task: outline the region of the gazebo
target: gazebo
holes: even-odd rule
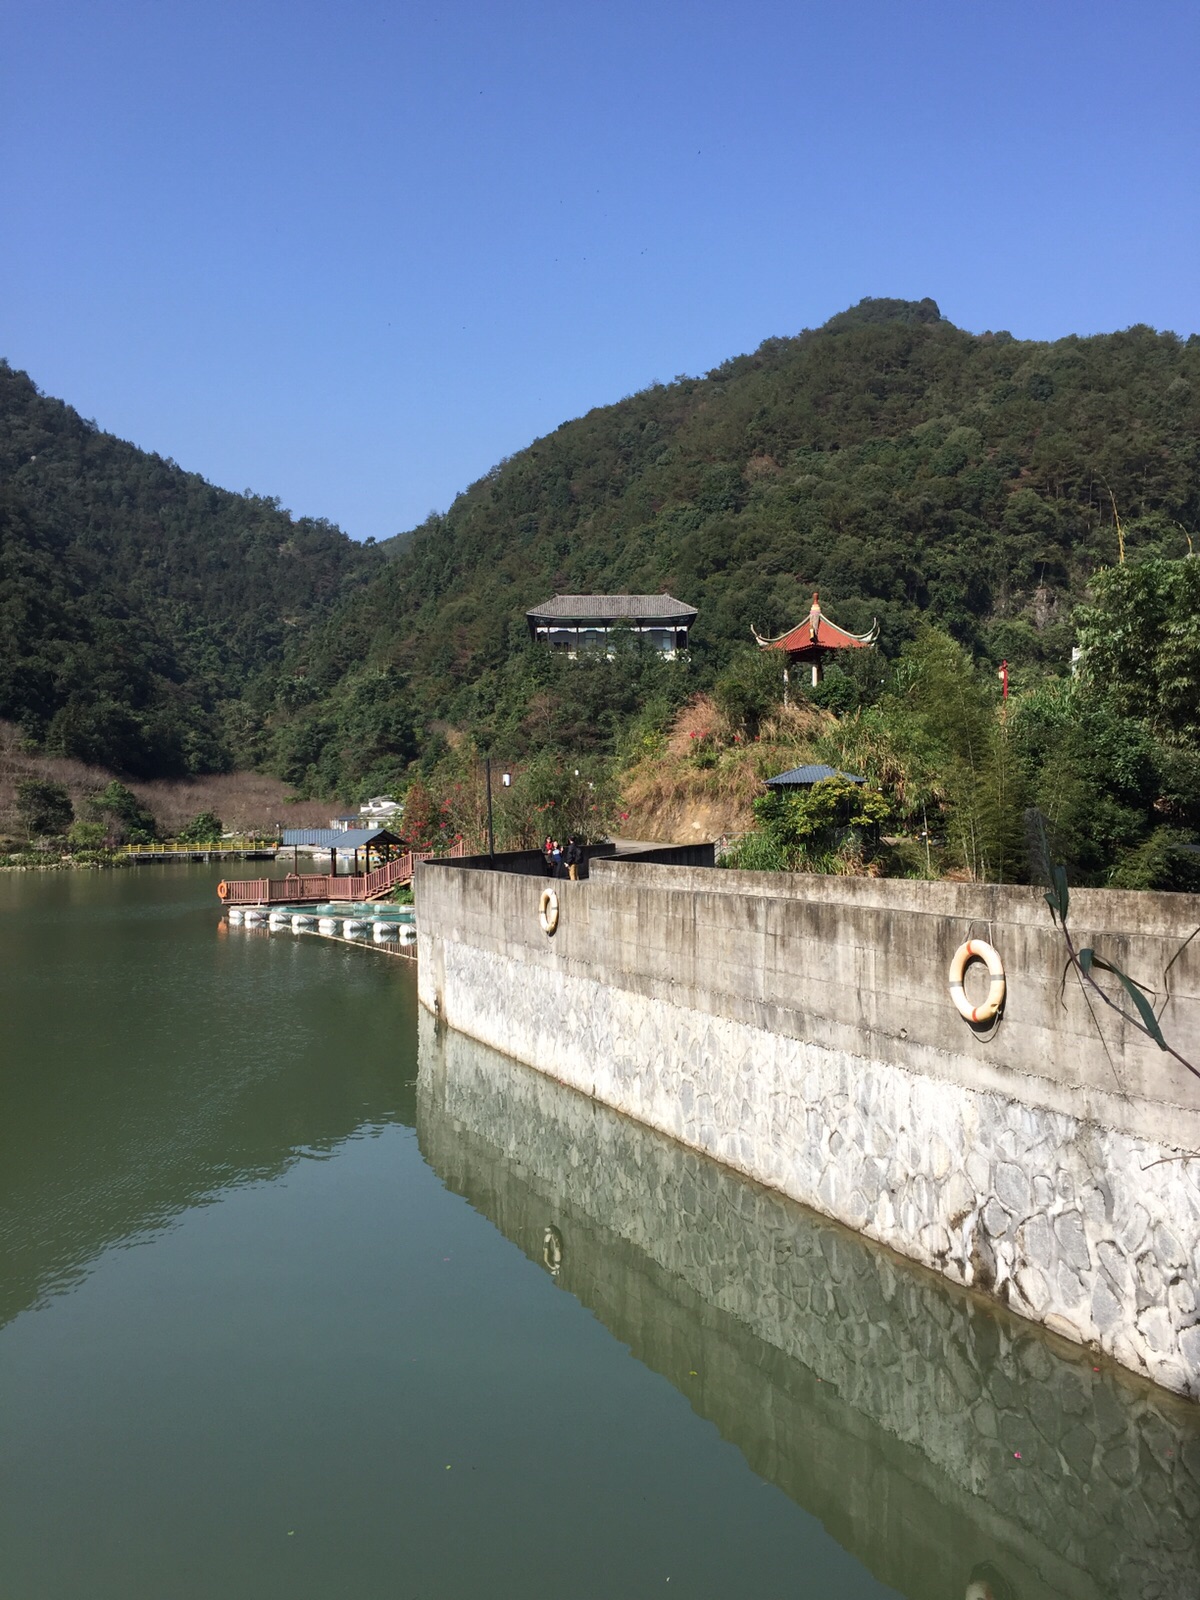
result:
[[[330,850],[330,874],[337,876],[337,856],[354,854],[354,873],[358,874],[359,852],[363,851],[367,871],[371,871],[371,852],[376,851],[377,863],[389,859],[394,851],[405,847],[405,841],[392,831],[380,828],[352,829],[299,829],[283,831],[282,847],[293,851],[295,856],[301,848],[314,855],[319,851]]]
[[[830,621],[821,610],[818,593],[814,591],[809,614],[802,623],[774,639],[765,638],[751,628],[760,648],[781,650],[787,653],[787,666],[784,672],[785,686],[791,665],[810,664],[812,686],[816,687],[821,681],[825,660],[831,651],[870,648],[878,638],[879,626],[877,621],[866,634],[856,635]]]

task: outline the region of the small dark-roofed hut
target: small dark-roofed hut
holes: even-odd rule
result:
[[[832,778],[840,778],[851,783],[861,785],[867,781],[862,777],[847,773],[823,764],[813,764],[800,766],[766,780],[767,787],[779,789],[809,787],[819,782]]]

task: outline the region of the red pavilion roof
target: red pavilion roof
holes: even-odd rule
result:
[[[812,607],[808,616],[799,624],[786,633],[774,639],[765,639],[755,633],[761,647],[785,650],[791,655],[801,657],[830,649],[855,648],[867,648],[874,644],[878,634],[878,623],[865,635],[856,635],[830,621],[821,611],[817,595],[814,594]]]

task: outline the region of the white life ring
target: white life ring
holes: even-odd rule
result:
[[[539,922],[542,929],[547,935],[552,935],[557,928],[559,917],[559,903],[556,891],[552,888],[547,888],[542,891],[539,909]]]
[[[564,1244],[561,1232],[553,1225],[547,1225],[544,1232],[543,1247],[543,1261],[552,1276],[558,1276],[562,1266],[564,1253]]]
[[[974,1023],[988,1022],[995,1017],[1004,1003],[1006,992],[1006,980],[1002,961],[997,951],[984,941],[968,940],[957,949],[950,964],[949,983],[951,997],[956,1007],[965,1020]],[[991,978],[991,983],[987,997],[979,1006],[972,1007],[964,991],[963,980],[966,968],[973,959],[984,960]]]

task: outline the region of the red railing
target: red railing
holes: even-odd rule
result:
[[[337,901],[366,901],[378,898],[395,888],[411,882],[416,865],[439,854],[433,851],[410,851],[364,875],[306,875],[288,874],[285,878],[226,880],[218,884],[218,894],[223,903],[232,906],[313,903]],[[465,843],[461,840],[441,855],[452,858],[465,856],[469,852]]]

